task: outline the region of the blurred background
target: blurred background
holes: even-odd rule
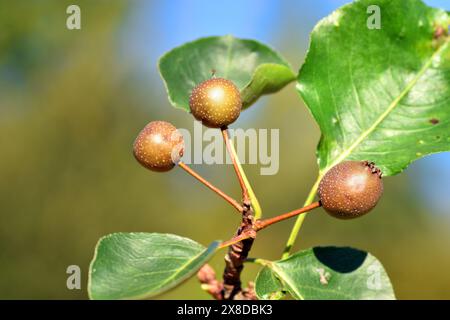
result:
[[[121,231],[167,232],[186,236],[206,245],[214,239],[228,239],[234,232],[240,220],[228,205],[180,170],[159,174],[146,171],[132,158],[131,147],[136,135],[147,122],[158,119],[171,121],[179,127],[191,129],[193,125],[191,115],[170,106],[156,66],[158,57],[175,46],[202,36],[232,34],[238,37],[254,38],[277,48],[297,71],[303,60],[308,44],[308,35],[317,21],[348,1],[332,0],[302,1],[232,1],[222,2],[185,0],[153,1],[98,0],[94,1],[12,1],[0,0],[0,299],[85,299],[88,268],[97,240],[105,234]],[[441,153],[417,161],[401,175],[385,178],[385,194],[374,213],[353,221],[337,221],[320,211],[307,217],[296,245],[296,250],[317,245],[345,245],[367,250],[380,259],[391,277],[397,297],[401,299],[450,299],[450,153]],[[317,173],[315,148],[321,133],[291,84],[278,94],[265,97],[243,114],[233,127],[280,128],[280,170],[276,176],[261,176],[257,165],[245,165],[267,217],[300,207]],[[279,258],[293,223],[290,219],[260,234],[251,255],[271,259]],[[239,190],[231,166],[196,165],[195,169],[234,196],[239,198]],[[199,287],[195,278],[159,298],[209,298]],[[82,268],[82,290],[68,290],[66,268],[74,263]],[[68,30],[66,8],[75,3],[81,7],[82,30]],[[244,272],[244,279],[253,280],[258,270],[257,266],[249,265]],[[445,0],[428,0],[428,4],[450,10],[450,3]],[[223,267],[223,255],[219,254],[212,262],[220,274]]]

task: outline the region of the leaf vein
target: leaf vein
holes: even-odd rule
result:
[[[388,107],[375,121],[368,129],[361,133],[359,137],[338,157],[321,172],[322,175],[332,167],[343,160],[348,157],[359,144],[370,134],[375,130],[378,126],[395,108],[400,102],[410,91],[430,67],[434,59],[442,53],[447,47],[449,42],[448,40],[440,46],[431,56],[425,63],[419,71],[417,75],[406,85],[402,91],[391,103]]]

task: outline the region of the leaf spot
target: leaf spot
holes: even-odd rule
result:
[[[434,38],[437,39],[441,38],[445,36],[447,32],[445,28],[441,26],[438,26],[435,30],[434,34]]]
[[[439,119],[433,118],[429,120],[430,123],[434,125],[435,125],[439,123]]]
[[[327,285],[329,280],[331,276],[330,273],[326,272],[324,268],[315,268],[315,270],[318,274],[319,273],[320,278],[319,280],[322,285]]]

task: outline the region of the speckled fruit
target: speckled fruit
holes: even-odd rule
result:
[[[183,154],[184,146],[184,141],[182,136],[172,124],[164,121],[156,121],[148,123],[137,137],[133,146],[133,153],[138,162],[150,170],[160,172],[167,171],[173,168],[180,159]]]
[[[342,219],[349,219],[358,217],[368,212],[375,207],[383,192],[383,185],[381,177],[381,172],[372,162],[364,161],[345,161],[331,168],[324,176],[320,182],[318,191],[320,200],[322,206],[331,216]]]
[[[224,127],[234,122],[239,117],[242,105],[242,103],[239,90],[233,82],[222,78],[212,78],[201,83],[193,89],[189,101],[190,109],[194,117],[206,126],[216,128]]]

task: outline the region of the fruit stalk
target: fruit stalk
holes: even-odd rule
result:
[[[183,162],[179,161],[178,166],[202,183],[210,189],[216,193],[224,199],[229,203],[241,213],[244,211],[243,207],[234,199],[226,194],[221,190],[213,185],[197,173]]]
[[[321,206],[321,203],[318,201],[311,204],[296,210],[273,217],[274,218],[270,218],[263,220],[257,220],[255,223],[254,227],[255,231],[259,231],[271,225],[290,218],[307,212],[317,208]]]
[[[238,178],[238,180],[242,190],[242,195],[244,203],[245,202],[250,200],[248,190],[243,178],[241,171],[239,169],[235,155],[232,153],[231,148],[231,143],[228,132],[228,127],[223,127],[225,128],[221,128],[222,135],[226,145],[226,147],[228,151],[233,164],[234,169]]]
[[[241,176],[243,183],[246,188],[251,205],[253,209],[254,213],[255,220],[261,218],[262,214],[262,209],[249,181],[248,180],[242,167],[237,156],[237,154],[233,144],[230,139],[227,131],[225,132],[223,131],[228,129],[226,128],[222,129],[222,134],[228,150],[231,159],[234,159],[233,163],[236,174]]]

